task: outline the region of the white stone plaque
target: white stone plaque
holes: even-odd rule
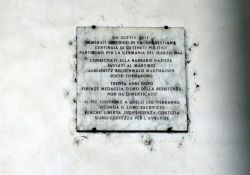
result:
[[[185,59],[184,38],[184,28],[151,27],[146,28],[94,27],[77,27],[77,68],[76,72],[77,80],[77,101],[77,131],[174,131],[187,132],[188,128],[186,93]]]

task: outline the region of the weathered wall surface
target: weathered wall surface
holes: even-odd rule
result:
[[[224,0],[220,1],[212,0],[208,1],[192,0],[188,1],[176,0],[108,0],[104,1],[90,0],[74,1],[60,0],[34,0],[0,0],[0,7],[0,113],[0,174],[41,175],[47,174],[52,175],[94,175],[101,174],[114,175],[118,174],[125,175],[153,174],[158,175],[246,175],[249,162],[249,137],[247,132],[249,111],[249,64],[248,59],[249,40],[246,32],[249,28],[249,12],[247,4],[242,1]],[[155,27],[168,25],[174,27],[183,26],[186,30],[186,41],[189,95],[190,116],[191,124],[189,133],[185,134],[145,133],[133,133],[129,134],[119,133],[101,133],[87,134],[75,132],[74,77],[75,32],[76,26],[89,26],[93,24],[97,26]]]

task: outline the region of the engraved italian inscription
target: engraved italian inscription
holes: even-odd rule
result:
[[[76,86],[77,94],[76,104],[77,106],[77,130],[82,131],[171,131],[187,131],[188,124],[187,119],[186,85],[185,64],[184,33],[184,28],[130,28],[108,27],[77,27],[77,68],[76,72],[77,80]]]

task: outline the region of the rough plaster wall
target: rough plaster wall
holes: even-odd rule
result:
[[[249,27],[249,15],[247,4],[242,1],[224,0],[210,0],[206,1],[196,0],[183,1],[179,0],[105,0],[71,0],[41,0],[0,0],[0,133],[0,174],[41,175],[47,174],[54,175],[94,175],[101,174],[114,175],[118,174],[171,175],[236,175],[247,174],[247,167],[249,163],[249,137],[247,131],[249,123],[248,117],[249,95],[249,61],[247,63],[248,35],[244,35]],[[99,26],[174,26],[184,26],[186,30],[186,39],[189,95],[190,117],[191,121],[190,130],[188,134],[140,133],[125,134],[121,133],[108,133],[80,134],[75,132],[74,77],[74,42],[76,26],[89,26],[93,24]]]

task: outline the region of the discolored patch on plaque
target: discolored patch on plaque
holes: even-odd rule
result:
[[[184,40],[184,28],[158,27],[160,28],[135,28],[103,27],[76,27],[77,40],[76,89],[78,95],[76,99],[77,111],[77,131],[120,131],[124,132],[128,131],[173,132],[188,132],[188,125],[186,93],[185,57]]]

